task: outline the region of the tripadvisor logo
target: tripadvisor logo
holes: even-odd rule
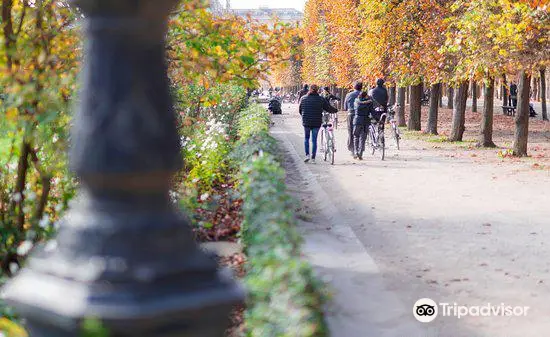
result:
[[[426,323],[432,322],[438,315],[438,306],[436,302],[432,300],[427,298],[419,299],[415,304],[413,308],[413,315],[419,322]]]
[[[527,316],[530,307],[524,306],[510,306],[503,303],[499,305],[492,305],[491,303],[481,306],[467,306],[459,305],[456,303],[438,303],[428,298],[419,299],[414,305],[413,310],[413,315],[419,322],[426,323],[432,322],[439,315],[445,317],[455,317],[459,319],[467,316],[478,317],[485,317],[512,316],[516,317]]]

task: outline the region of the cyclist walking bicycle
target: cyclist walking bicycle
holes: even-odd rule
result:
[[[344,103],[346,108],[348,112],[347,119],[348,135],[348,139],[347,143],[348,149],[351,152],[352,156],[355,156],[354,139],[354,132],[353,127],[354,129],[353,121],[355,113],[355,102],[361,93],[363,86],[362,82],[357,82],[354,86],[354,91],[348,93],[345,99]]]
[[[308,162],[315,163],[315,160],[317,152],[317,138],[320,128],[323,123],[323,112],[326,111],[330,113],[336,113],[339,111],[330,105],[327,100],[319,95],[319,87],[316,85],[311,85],[308,94],[303,97],[300,101],[299,108],[299,112],[302,117],[302,123],[305,135],[304,140],[306,159],[305,157],[304,162]],[[310,154],[310,138],[311,140],[311,157]]]

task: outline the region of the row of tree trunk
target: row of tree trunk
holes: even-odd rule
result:
[[[424,90],[424,84],[420,83],[409,87],[389,88],[389,104],[398,103],[397,120],[399,126],[406,127],[410,130],[422,131],[421,116],[422,112],[421,103]],[[447,102],[447,108],[453,110],[451,130],[449,137],[449,141],[462,141],[465,130],[465,121],[467,102],[470,91],[472,99],[472,111],[477,113],[478,105],[478,83],[473,82],[470,90],[470,82],[466,80],[460,83],[455,87],[447,86],[446,90]],[[518,105],[515,119],[516,129],[513,148],[514,155],[523,156],[527,155],[527,151],[529,120],[529,104],[532,92],[531,87],[532,77],[523,70],[519,75],[518,92]],[[489,147],[494,147],[493,136],[494,105],[495,91],[495,78],[487,78],[482,87],[483,95],[483,104],[482,117],[478,142],[478,146]],[[431,91],[428,115],[428,122],[425,132],[436,135],[438,134],[438,116],[439,108],[443,106],[443,86],[440,82],[430,87]],[[540,69],[540,90],[535,91],[542,103],[542,116],[544,120],[548,120],[546,101],[546,82],[545,69]],[[332,92],[337,94],[341,99],[339,106],[340,110],[345,110],[344,99],[348,91],[343,88],[332,86]],[[500,91],[503,104],[507,105],[508,99],[506,87],[507,79],[504,74],[500,80],[502,86]],[[410,103],[410,111],[408,121],[405,116],[405,105]]]
[[[518,92],[518,105],[515,120],[516,129],[514,138],[513,153],[517,156],[527,156],[527,151],[530,109],[529,110],[531,76],[523,70],[519,75]],[[469,86],[469,81],[463,81],[455,88],[447,87],[447,108],[453,109],[451,130],[448,141],[462,141],[465,130],[465,120]],[[401,88],[397,88],[397,101],[400,105],[397,114],[398,126],[405,126],[405,111],[406,91],[409,91],[410,111],[406,125],[410,131],[421,131],[421,102],[423,91],[423,83],[419,84],[410,86],[408,90]],[[482,117],[478,142],[478,146],[489,147],[494,147],[493,136],[494,104],[495,93],[494,88],[495,78],[487,78],[483,87],[483,106]],[[442,104],[442,87],[441,83],[431,85],[431,92],[426,133],[438,135],[438,111]],[[542,110],[543,119],[548,120],[546,105],[545,87],[541,89]],[[477,111],[477,95],[472,95],[473,101],[472,111]],[[478,92],[475,82],[472,87],[474,93]],[[544,82],[544,71],[541,71],[542,84]],[[507,102],[507,97],[503,96],[504,101]],[[502,81],[505,83],[505,76]]]

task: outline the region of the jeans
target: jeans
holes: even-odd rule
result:
[[[347,121],[348,133],[348,139],[347,143],[348,149],[350,152],[354,153],[354,124],[353,126],[354,112],[352,111],[348,111]]]
[[[311,155],[312,159],[315,159],[317,151],[317,139],[320,128],[312,128],[304,126],[305,138],[304,143],[306,156],[309,156],[310,152],[310,136],[311,138],[312,146],[312,150]]]
[[[363,153],[365,150],[365,145],[369,128],[369,124],[365,124],[361,125],[362,124],[358,125],[354,125],[354,154],[358,156],[362,157]]]

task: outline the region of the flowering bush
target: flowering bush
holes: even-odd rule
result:
[[[183,137],[182,142],[186,168],[189,170],[185,182],[187,187],[195,190],[202,195],[210,191],[215,183],[221,181],[227,171],[228,164],[227,160],[230,149],[230,138],[228,134],[228,125],[218,121],[212,118],[203,126],[196,131],[193,137]]]

